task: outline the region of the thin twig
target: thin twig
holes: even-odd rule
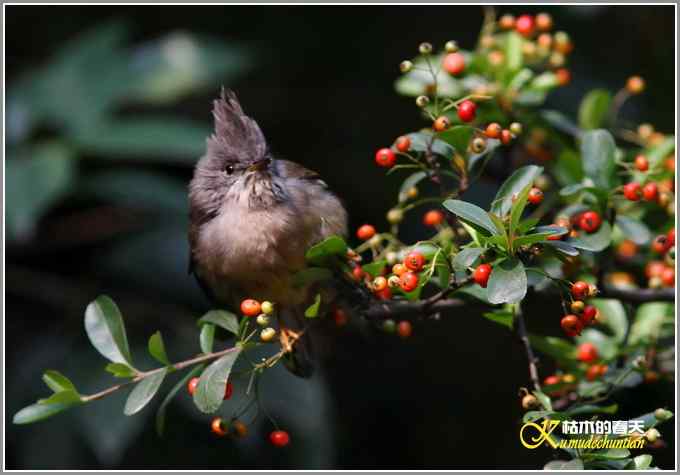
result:
[[[523,314],[520,305],[516,304],[514,307],[515,311],[515,318],[518,324],[517,327],[518,334],[525,347],[528,363],[530,377],[532,381],[535,390],[540,391],[541,389],[537,367],[538,359],[535,355],[531,346]]]

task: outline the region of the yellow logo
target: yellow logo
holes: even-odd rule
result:
[[[520,440],[525,447],[529,449],[534,449],[542,445],[544,441],[549,443],[555,450],[558,446],[558,445],[550,435],[561,422],[558,420],[549,420],[547,419],[543,421],[542,425],[532,422],[525,423],[520,430]],[[530,437],[528,442],[525,438],[525,431],[529,428],[535,430],[537,433]]]

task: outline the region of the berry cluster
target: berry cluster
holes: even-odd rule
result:
[[[569,306],[571,313],[564,316],[561,321],[561,326],[564,332],[569,336],[575,336],[580,335],[583,328],[596,322],[598,312],[596,307],[592,305],[587,305],[584,301],[590,297],[594,297],[597,293],[597,287],[584,281],[576,281],[571,286],[571,294],[572,300]]]

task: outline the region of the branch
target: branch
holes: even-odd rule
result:
[[[527,356],[530,377],[532,381],[535,390],[539,391],[541,390],[538,373],[537,362],[538,364],[538,359],[535,355],[531,346],[524,318],[519,303],[515,305],[515,314],[518,325],[517,329],[520,339],[523,342]]]
[[[241,347],[236,346],[222,350],[222,351],[204,354],[194,358],[145,372],[141,372],[136,376],[130,380],[108,388],[97,393],[82,397],[83,402],[88,402],[94,400],[100,399],[122,388],[131,384],[136,383],[156,373],[172,368],[175,370],[180,370],[193,365],[218,358],[234,351],[240,351]]]
[[[367,319],[376,320],[395,318],[401,318],[417,316],[425,317],[439,313],[443,311],[471,304],[460,299],[453,298],[443,299],[432,302],[430,300],[414,301],[374,301],[369,304],[368,308],[361,312]]]
[[[612,286],[604,285],[599,287],[600,289],[599,297],[619,299],[626,302],[635,303],[642,303],[655,301],[674,302],[675,300],[675,288],[650,289],[646,288],[642,289],[627,289],[614,287]]]

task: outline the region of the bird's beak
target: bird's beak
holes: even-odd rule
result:
[[[269,165],[271,161],[269,158],[265,158],[257,161],[252,164],[248,169],[248,171],[261,171],[266,169]]]

